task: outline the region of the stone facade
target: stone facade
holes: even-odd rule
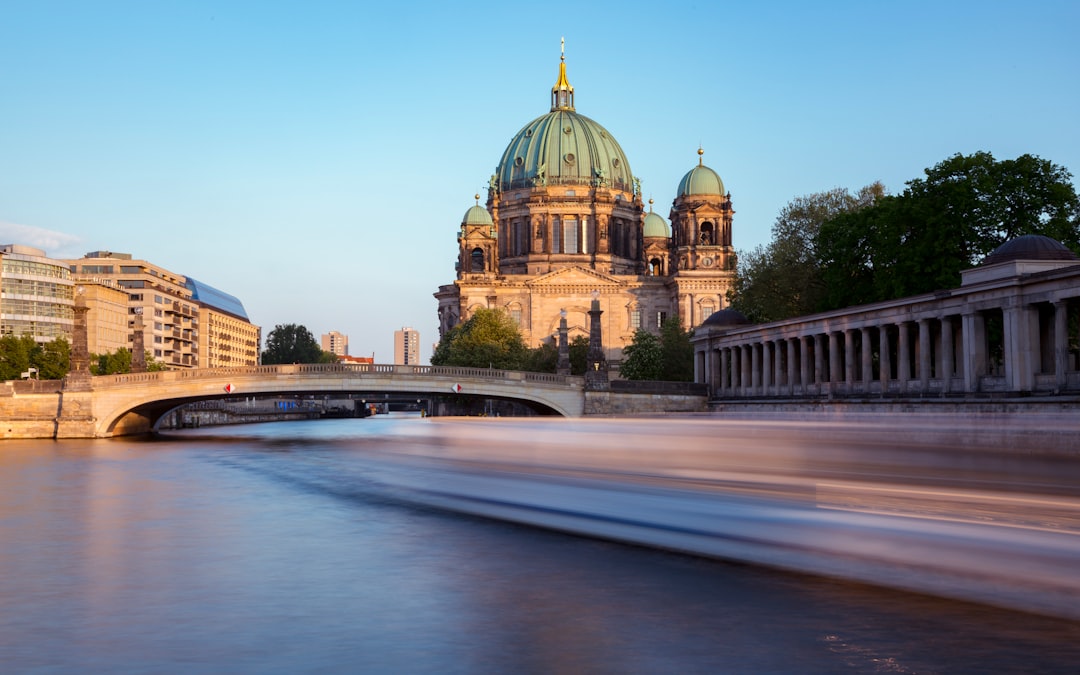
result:
[[[700,161],[681,182],[670,213],[673,228],[650,208],[645,212],[639,180],[631,174],[628,160],[609,131],[574,110],[574,91],[567,79],[563,61],[553,90],[551,111],[527,124],[511,141],[489,183],[486,202],[468,209],[458,231],[457,279],[438,290],[440,336],[481,308],[502,309],[516,321],[529,347],[556,340],[564,311],[569,338],[590,335],[589,314],[594,296],[599,301],[607,361],[618,363],[638,327],[657,332],[664,319],[678,315],[686,327],[694,327],[724,305],[736,268],[731,239],[733,209],[720,177]]]

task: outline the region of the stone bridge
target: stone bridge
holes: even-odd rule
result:
[[[583,378],[550,374],[454,367],[360,364],[295,364],[248,367],[202,369],[93,377],[95,436],[108,436],[149,430],[165,414],[180,405],[195,401],[235,396],[317,395],[383,393],[411,396],[452,395],[519,400],[544,413],[579,417],[583,412]]]
[[[702,412],[708,409],[704,384],[612,381],[599,389],[587,387],[584,377],[476,368],[366,364],[293,364],[92,376],[85,372],[54,381],[0,381],[0,438],[100,438],[150,432],[165,415],[183,405],[199,401],[251,397],[297,396],[368,396],[375,401],[384,395],[406,398],[451,397],[455,396],[518,401],[543,414],[577,417],[584,415],[631,415],[665,413]]]
[[[249,396],[383,394],[410,396],[455,395],[520,401],[542,413],[574,417],[584,414],[584,378],[553,374],[452,367],[363,364],[294,364],[171,371],[85,377],[81,381],[0,382],[0,437],[44,438],[105,437],[150,432],[162,417],[179,406],[197,401]]]

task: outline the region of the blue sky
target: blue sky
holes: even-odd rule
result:
[[[891,193],[949,155],[985,150],[1002,160],[1030,152],[1080,173],[1079,2],[982,2],[686,3],[417,3],[366,7],[354,2],[9,2],[0,11],[0,242],[38,246],[54,257],[78,257],[92,250],[121,250],[236,295],[266,335],[276,324],[301,323],[317,336],[334,329],[350,335],[350,353],[392,362],[394,330],[408,325],[420,330],[425,359],[437,337],[435,290],[455,277],[456,231],[516,131],[548,109],[563,36],[577,111],[604,125],[620,143],[656,210],[666,217],[679,179],[696,164],[698,146],[733,195],[735,247],[744,250],[768,242],[778,211],[795,196],[882,181]]]

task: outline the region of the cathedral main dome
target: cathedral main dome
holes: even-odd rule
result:
[[[591,119],[576,112],[573,103],[573,87],[567,82],[564,58],[560,63],[559,79],[552,89],[552,106],[550,112],[531,121],[518,132],[507,146],[496,170],[495,180],[499,189],[506,190],[537,185],[602,185],[628,191],[633,190],[633,178],[627,158],[617,141],[603,126]]]

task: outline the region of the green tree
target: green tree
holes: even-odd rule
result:
[[[101,354],[90,354],[90,370],[93,375],[103,375],[129,373],[131,369],[132,355],[129,349],[121,347],[113,352]]]
[[[92,375],[124,374],[132,371],[132,354],[128,348],[121,347],[114,351],[101,354],[90,354],[90,370]],[[155,372],[167,370],[166,364],[153,358],[150,350],[145,350],[146,372]]]
[[[661,379],[669,381],[693,381],[694,377],[693,366],[693,346],[690,340],[692,333],[682,327],[682,323],[676,315],[668,319],[662,324],[660,339],[662,350],[662,375]]]
[[[631,343],[623,349],[623,360],[619,369],[620,375],[629,380],[664,380],[664,352],[660,337],[644,329],[640,328],[635,331]]]
[[[551,342],[546,342],[535,348],[528,349],[526,356],[521,366],[521,369],[529,372],[550,373],[555,372],[557,368],[558,352],[557,346]]]
[[[61,336],[40,346],[36,353],[35,365],[38,369],[38,378],[54,380],[61,379],[69,372],[71,347],[67,339]]]
[[[853,194],[841,188],[796,198],[783,208],[772,228],[773,239],[768,246],[761,246],[739,255],[736,279],[729,297],[730,305],[754,322],[772,321],[815,312],[822,307],[826,293],[817,247],[819,231],[823,223],[842,214],[864,209],[882,198],[885,187],[880,183],[872,183]]]
[[[325,362],[322,349],[311,333],[305,326],[294,324],[279,324],[268,334],[266,342],[266,349],[262,354],[262,364],[316,363]]]
[[[556,372],[558,359],[558,352],[557,345],[553,343],[544,343],[537,347],[529,350],[521,369],[531,372]],[[569,341],[568,347],[571,370],[571,375],[582,375],[585,371],[588,348],[588,338],[578,335]]]
[[[507,313],[494,309],[479,309],[467,320],[455,326],[442,337],[431,359],[432,365],[440,365],[520,370],[527,361],[528,350],[513,319]]]
[[[588,349],[589,345],[588,338],[582,335],[577,335],[569,341],[569,356],[572,375],[583,375],[586,369]]]
[[[38,348],[36,343],[32,336],[28,335],[16,336],[9,334],[0,338],[0,380],[13,380],[22,378],[22,373],[27,372],[32,365],[32,357],[34,350]]]
[[[31,372],[31,368],[36,369],[33,378],[53,380],[62,378],[67,374],[70,364],[70,345],[66,338],[61,336],[43,344],[36,342],[32,336],[25,334],[21,336],[7,335],[0,339],[0,379],[7,380],[20,379],[23,373]]]
[[[1035,156],[1024,155],[1014,160],[996,161],[990,153],[979,152],[969,156],[958,154],[925,171],[925,177],[909,181],[903,194],[880,199],[870,208],[840,215],[823,224],[817,238],[818,255],[827,292],[826,309],[896,298],[959,286],[961,271],[974,265],[1007,240],[1023,234],[1048,235],[1080,253],[1080,202],[1067,170]]]

